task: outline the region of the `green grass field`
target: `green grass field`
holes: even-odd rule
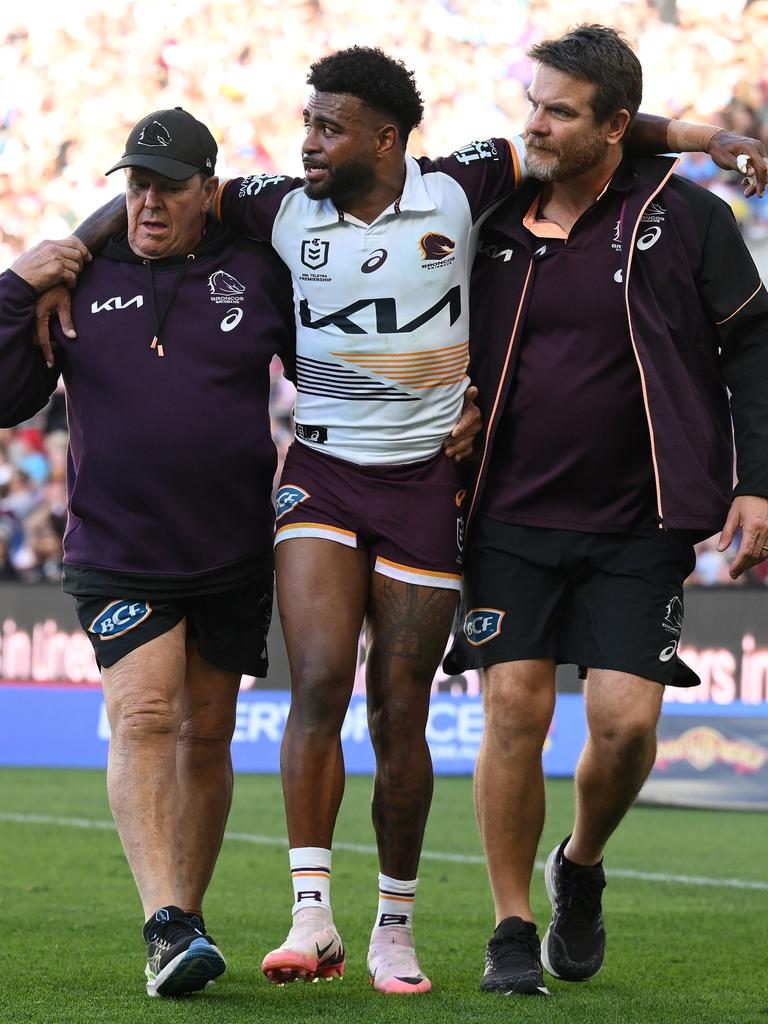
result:
[[[621,1024],[625,1022],[768,1024],[768,890],[765,849],[768,833],[765,815],[636,808],[613,839],[606,864],[609,882],[604,900],[609,949],[603,972],[586,985],[550,982],[551,999],[491,996],[478,992],[485,943],[494,922],[472,811],[470,779],[438,779],[421,870],[415,929],[422,966],[433,980],[434,992],[422,997],[382,997],[369,989],[364,958],[376,903],[376,865],[368,807],[370,779],[350,778],[338,828],[332,891],[336,921],[349,951],[344,981],[274,988],[259,972],[262,955],[281,941],[288,927],[291,899],[279,782],[275,777],[240,776],[229,829],[206,905],[207,922],[230,965],[223,979],[204,994],[181,1000],[149,1000],[144,994],[140,907],[108,811],[102,774],[90,772],[4,769],[0,773],[0,920],[2,924],[0,1024],[158,1021],[311,1022],[532,1021]],[[542,859],[568,829],[573,796],[570,782],[548,784],[548,821],[540,852]],[[534,877],[535,906],[543,934],[548,909],[540,866]],[[698,876],[698,881],[667,880],[673,875]]]

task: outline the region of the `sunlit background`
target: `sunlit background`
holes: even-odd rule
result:
[[[401,58],[415,73],[427,107],[423,125],[411,138],[412,153],[444,154],[473,139],[520,131],[526,116],[525,90],[532,70],[525,51],[536,40],[558,35],[580,21],[608,22],[624,32],[640,56],[645,71],[645,111],[728,126],[750,136],[768,137],[768,0],[627,0],[597,4],[566,0],[365,0],[238,0],[112,0],[105,12],[103,0],[72,0],[68,3],[35,1],[23,4],[6,3],[0,11],[0,264],[6,267],[23,248],[44,237],[61,237],[122,186],[119,174],[107,179],[103,173],[120,155],[132,124],[149,111],[181,104],[209,125],[220,143],[219,174],[226,176],[255,170],[300,174],[299,153],[308,66],[324,53],[353,44],[377,45]],[[64,423],[61,396],[51,410],[20,430],[0,432],[0,577],[57,580],[64,506]],[[685,159],[681,170],[729,201],[761,266],[768,233],[768,201],[743,201],[736,176],[717,173],[707,156]],[[283,451],[291,438],[292,390],[280,380],[276,366],[272,416],[278,445]],[[694,583],[728,583],[728,557],[703,544]],[[749,582],[762,583],[765,575],[758,568]]]

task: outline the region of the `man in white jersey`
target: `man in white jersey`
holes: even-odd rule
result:
[[[366,623],[369,726],[377,761],[372,806],[380,858],[379,905],[368,957],[371,980],[378,991],[421,993],[432,988],[415,959],[412,924],[417,868],[432,789],[432,765],[425,737],[430,687],[450,629],[460,582],[465,482],[440,447],[461,413],[468,359],[468,279],[475,250],[474,231],[483,216],[520,183],[516,147],[500,139],[474,144],[442,161],[416,160],[404,154],[409,131],[422,120],[422,101],[409,71],[378,50],[353,48],[316,62],[312,67],[303,156],[307,179],[260,175],[224,183],[217,200],[217,215],[240,231],[270,241],[292,272],[297,328],[297,438],[288,455],[277,497],[276,563],[280,613],[292,672],[292,698],[281,760],[295,897],[293,927],[284,944],[264,958],[263,971],[275,982],[343,973],[344,949],[332,922],[329,889],[333,830],[345,783],[339,735],[353,686],[360,630]]]
[[[354,680],[360,629],[366,623],[369,723],[376,756],[373,815],[380,857],[379,904],[367,961],[374,989],[387,993],[422,993],[432,986],[418,966],[413,944],[412,919],[418,861],[432,790],[432,767],[424,735],[431,683],[450,629],[458,589],[463,531],[464,487],[453,463],[441,454],[441,445],[459,415],[466,386],[468,279],[479,222],[519,184],[519,143],[498,139],[472,144],[442,160],[413,160],[404,153],[410,130],[421,121],[422,103],[410,72],[380,51],[356,47],[316,62],[308,79],[314,90],[306,107],[305,179],[258,175],[225,183],[217,199],[219,216],[246,233],[269,240],[292,271],[297,328],[297,441],[289,454],[277,499],[278,600],[292,674],[292,703],[282,750],[282,769],[294,889],[293,926],[285,942],[264,959],[263,970],[275,982],[342,975],[346,953],[333,923],[329,894],[332,837],[345,779],[339,734]],[[644,120],[649,151],[668,149],[666,119]],[[738,137],[711,154],[726,167],[736,167],[736,153],[754,151]],[[76,232],[93,251],[98,242],[97,217]],[[702,148],[713,132],[692,127],[688,148]]]

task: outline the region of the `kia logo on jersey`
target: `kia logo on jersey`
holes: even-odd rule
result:
[[[329,241],[321,241],[317,238],[310,240],[303,240],[301,250],[301,263],[312,270],[316,270],[328,264],[329,245]]]

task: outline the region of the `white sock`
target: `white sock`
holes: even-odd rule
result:
[[[306,908],[324,908],[330,913],[331,850],[322,848],[305,847],[289,849],[289,859],[294,895],[294,904],[292,908],[292,915]]]
[[[392,929],[412,931],[413,923],[413,913],[418,879],[410,880],[398,880],[380,873],[378,877],[379,887],[379,900],[375,930]]]

